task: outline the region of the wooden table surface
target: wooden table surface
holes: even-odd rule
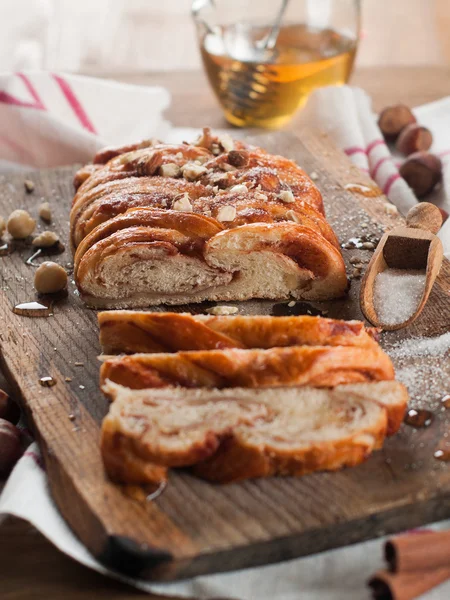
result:
[[[83,567],[61,553],[30,525],[10,517],[0,528],[0,597],[5,600],[30,600],[44,598],[50,600],[74,600],[93,597],[126,600],[144,595],[132,588],[113,581]],[[400,101],[415,106],[450,95],[450,67],[373,67],[361,68],[354,73],[352,83],[366,89],[373,98],[375,110]],[[134,83],[159,84],[168,88],[174,97],[167,116],[174,125],[199,127],[206,125],[223,128],[226,124],[202,73],[193,72],[172,73],[122,76],[121,80]],[[295,132],[295,120],[286,128]],[[148,598],[156,599],[161,597],[147,595]],[[0,388],[2,383],[0,373]]]

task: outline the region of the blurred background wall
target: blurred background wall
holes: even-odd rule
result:
[[[200,63],[190,12],[191,0],[13,0],[0,0],[0,71],[43,68],[86,73],[116,73],[200,68]],[[357,61],[359,65],[435,65],[450,64],[450,0],[363,0],[363,35]]]

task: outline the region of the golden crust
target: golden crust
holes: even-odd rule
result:
[[[308,345],[331,346],[373,346],[375,342],[365,329],[363,323],[358,321],[344,321],[311,316],[274,317],[268,316],[196,316],[185,313],[165,313],[130,311],[108,311],[99,313],[100,341],[104,354],[139,353],[153,353],[234,348],[249,349]]]

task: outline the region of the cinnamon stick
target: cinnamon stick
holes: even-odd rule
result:
[[[386,570],[377,572],[367,583],[372,590],[374,600],[412,600],[417,597],[450,578],[450,567],[426,571],[393,573]]]
[[[420,532],[406,535],[396,536],[387,541],[385,545],[385,558],[392,572],[411,572],[440,569],[441,568],[450,568],[450,531],[434,532]]]

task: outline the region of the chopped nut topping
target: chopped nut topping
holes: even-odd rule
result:
[[[33,192],[35,188],[33,181],[26,179],[24,182],[24,186],[27,193],[29,194]]]
[[[297,214],[292,210],[288,210],[286,213],[286,217],[290,220],[295,221],[293,222],[299,223],[300,221],[300,220]]]
[[[249,160],[249,153],[244,150],[231,150],[228,155],[228,163],[236,167],[243,167],[247,165]]]
[[[177,211],[186,212],[192,212],[192,209],[193,211],[192,204],[191,205],[189,196],[186,192],[181,198],[175,200],[172,205],[172,209]]]
[[[238,308],[233,306],[228,306],[222,305],[224,306],[216,306],[205,310],[209,314],[211,314],[217,316],[230,315],[238,313]]]
[[[50,206],[48,202],[43,202],[39,207],[39,217],[43,220],[49,223],[51,222],[52,218],[51,210]]]
[[[43,231],[32,240],[32,245],[37,247],[42,248],[50,247],[56,244],[59,240],[58,235],[51,231]]]
[[[229,205],[225,205],[220,208],[217,215],[217,220],[221,222],[226,222],[233,221],[236,217],[236,208],[233,206]]]
[[[6,228],[6,223],[3,217],[0,216],[0,238],[1,238]]]
[[[220,154],[221,153],[221,149],[218,143],[212,143],[211,146],[211,150],[212,154],[216,156]]]
[[[391,215],[397,215],[399,211],[395,205],[390,203],[385,203],[384,207],[385,209],[386,214]]]
[[[283,190],[279,193],[278,198],[285,203],[294,203],[295,201],[294,195],[293,195],[292,191],[288,190]]]
[[[225,152],[229,152],[234,150],[234,144],[233,140],[229,134],[223,134],[219,139],[219,143],[223,148]]]
[[[193,181],[195,180],[207,172],[206,168],[200,165],[191,162],[185,164],[181,169],[184,178],[189,181]]]
[[[181,174],[181,170],[179,166],[177,164],[173,163],[169,163],[162,165],[159,169],[159,174],[163,177],[179,177]]]
[[[220,166],[221,169],[226,172],[229,172],[237,170],[238,169],[234,166],[230,164],[226,163],[222,163]]]
[[[287,306],[291,308],[295,306],[296,302],[294,301],[290,301]]]
[[[266,201],[268,198],[266,194],[259,192],[255,192],[255,198],[259,200]]]
[[[243,184],[239,184],[232,187],[231,187],[229,191],[235,193],[246,193],[248,192],[248,188]]]

